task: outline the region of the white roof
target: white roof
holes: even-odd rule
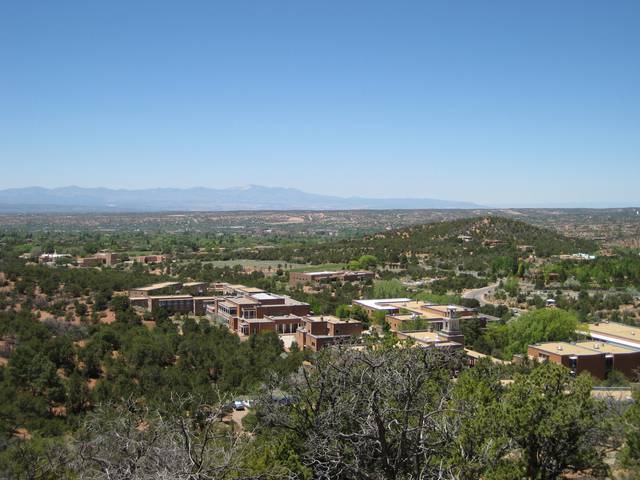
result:
[[[268,293],[255,293],[257,294],[252,294],[251,297],[257,300],[269,300],[278,298],[282,298],[282,297]]]
[[[410,302],[413,300],[409,298],[389,298],[387,299],[378,299],[356,300],[354,302],[365,307],[377,310],[394,310],[398,308],[397,306],[386,305],[393,303],[399,303]]]

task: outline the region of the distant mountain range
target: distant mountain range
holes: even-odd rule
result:
[[[252,185],[247,187],[240,187],[217,189],[200,187],[183,189],[173,188],[160,188],[131,190],[121,189],[69,187],[55,188],[31,187],[0,190],[0,213],[71,212],[139,212],[162,211],[222,211],[245,210],[344,210],[367,209],[467,209],[483,208],[475,203],[424,198],[397,198],[381,199],[354,197],[343,197],[314,194],[291,188],[269,187]]]

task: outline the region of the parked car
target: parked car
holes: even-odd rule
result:
[[[234,409],[238,411],[245,410],[245,405],[243,401],[237,400],[233,402],[233,405]]]

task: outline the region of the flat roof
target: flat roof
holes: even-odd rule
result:
[[[335,275],[340,273],[342,272],[336,271],[316,271],[314,272],[299,272],[310,276],[332,275]]]
[[[236,297],[234,298],[229,298],[228,301],[237,305],[257,305],[258,301],[250,297]]]
[[[590,336],[599,340],[609,340],[614,342],[618,339],[631,343],[632,347],[636,345],[640,348],[640,328],[613,322],[598,322],[600,323],[588,324],[589,332]]]
[[[398,302],[394,304],[395,307],[412,311],[424,316],[432,318],[440,318],[445,315],[450,310],[457,312],[462,312],[471,311],[468,308],[456,305],[446,305],[413,300],[409,302]]]
[[[308,303],[296,300],[289,296],[284,295],[279,298],[283,298],[285,302],[284,305],[292,306],[293,305],[309,305]],[[271,308],[276,308],[280,306],[281,308],[282,304],[278,304],[270,305],[266,304],[268,305],[264,305],[261,307],[266,309]]]
[[[193,299],[194,297],[190,295],[157,295],[153,296],[149,296],[148,298],[153,299],[169,299],[167,300],[176,299]]]
[[[257,300],[268,300],[279,299],[283,297],[269,293],[263,292],[259,292],[261,293],[257,293],[250,295],[253,298]]]
[[[162,283],[158,283],[142,287],[133,288],[130,290],[143,291],[148,291],[152,290],[165,288],[178,285],[181,285],[181,282],[160,282]]]
[[[426,331],[417,331],[415,332],[398,332],[398,336],[401,336],[405,338],[411,338],[417,341],[425,343],[434,343],[442,341],[439,336],[436,332]]]
[[[569,355],[576,356],[589,356],[601,354],[603,353],[581,345],[564,342],[546,342],[529,346],[546,353],[563,356]]]
[[[619,354],[622,353],[636,353],[639,351],[625,346],[605,342],[589,340],[590,341],[583,341],[577,342],[577,345],[581,346],[605,353]]]
[[[490,361],[496,364],[509,364],[512,362],[505,361],[492,356],[488,355],[466,348],[465,347],[464,351],[466,355],[472,358],[477,359],[481,359],[486,358],[490,359]]]
[[[391,310],[396,309],[399,307],[389,304],[405,303],[413,301],[409,298],[388,298],[386,299],[364,299],[354,300],[353,302],[371,309],[383,311],[384,310]]]
[[[303,318],[297,315],[289,314],[287,315],[280,315],[266,316],[263,318],[268,318],[275,321],[280,320],[300,320]]]
[[[337,324],[358,323],[362,323],[358,320],[346,319],[342,319],[333,315],[309,315],[304,317],[314,322],[324,321],[330,323]]]
[[[232,289],[248,293],[259,293],[264,292],[264,290],[256,287],[249,287],[239,284],[235,284],[237,285],[227,285]]]

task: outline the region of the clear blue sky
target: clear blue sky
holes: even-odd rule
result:
[[[532,204],[562,202],[599,202],[640,203],[640,1],[416,1],[187,1],[8,1],[0,2],[0,187],[81,185],[131,188],[208,186],[223,187],[251,184],[294,187],[317,193],[387,197],[428,197],[474,201],[486,204]]]

